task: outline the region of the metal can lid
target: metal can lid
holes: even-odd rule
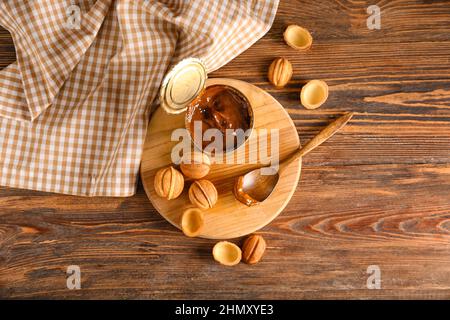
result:
[[[160,101],[161,105],[165,111],[171,114],[178,114],[184,112],[192,101],[202,92],[205,87],[207,76],[206,69],[202,61],[196,58],[188,58],[183,60],[174,66],[165,77],[163,81],[160,93]]]

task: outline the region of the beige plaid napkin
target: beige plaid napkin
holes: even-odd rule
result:
[[[85,196],[128,196],[134,194],[142,149],[152,104],[158,94],[162,79],[170,66],[187,57],[202,58],[210,72],[217,69],[245,50],[269,30],[277,10],[278,0],[53,0],[0,0],[0,24],[12,34],[17,54],[17,62],[0,71],[0,185]]]

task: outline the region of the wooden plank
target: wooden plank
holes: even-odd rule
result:
[[[202,239],[187,240],[183,235],[159,216],[149,205],[142,188],[135,197],[120,199],[94,198],[90,201],[81,201],[77,197],[48,194],[44,197],[17,190],[17,195],[2,199],[1,207],[8,209],[0,214],[1,247],[0,252],[0,296],[19,297],[44,297],[50,294],[59,297],[103,297],[189,298],[195,293],[196,298],[224,297],[233,298],[347,298],[394,297],[411,298],[448,297],[450,290],[448,275],[450,271],[450,203],[447,198],[450,185],[450,165],[368,165],[306,168],[294,198],[282,215],[261,232],[268,241],[268,252],[260,264],[250,267],[242,264],[234,268],[226,268],[211,262],[210,252],[215,241]],[[86,289],[78,292],[65,289],[65,265],[79,264],[83,271],[83,284]],[[384,290],[367,290],[365,286],[367,265],[380,265]]]
[[[282,214],[261,232],[268,242],[268,251],[262,262],[252,267],[242,264],[234,268],[225,268],[213,262],[210,253],[214,240],[188,239],[158,215],[149,203],[140,184],[137,196],[126,198],[83,198],[0,187],[0,297],[121,298],[284,298],[288,299],[315,298],[450,298],[450,101],[450,7],[447,0],[424,1],[406,0],[353,1],[284,0],[281,4],[273,28],[265,37],[231,63],[211,75],[217,77],[228,77],[250,82],[268,91],[289,111],[303,143],[314,136],[329,121],[344,111],[356,111],[352,124],[304,159],[301,181],[291,202]],[[330,99],[319,110],[307,111],[298,104],[299,92],[305,81],[316,78],[323,79],[330,84]],[[298,54],[284,44],[281,35],[289,23],[297,23],[310,29],[315,39],[312,51]],[[265,78],[268,65],[276,56],[286,56],[294,65],[294,79],[285,89],[274,89]],[[6,30],[0,30],[0,69],[15,60],[13,44]],[[76,263],[82,268],[82,291],[66,290],[65,268]],[[382,30],[368,30],[366,26],[366,8],[373,4],[380,5],[382,13]],[[379,265],[383,290],[367,290],[367,269],[368,265]]]

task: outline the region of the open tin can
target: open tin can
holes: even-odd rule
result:
[[[219,138],[221,132],[222,144],[222,150],[216,152],[226,153],[234,151],[244,144],[254,126],[253,111],[249,99],[237,88],[231,86],[218,84],[207,86],[207,71],[201,60],[194,58],[188,58],[175,65],[165,77],[161,88],[160,97],[161,106],[168,114],[179,114],[186,111],[185,126],[195,147],[208,154],[208,145]]]

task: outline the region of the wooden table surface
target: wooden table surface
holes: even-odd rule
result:
[[[136,196],[128,198],[84,198],[0,187],[0,298],[168,298],[217,299],[416,298],[450,298],[450,3],[446,0],[373,0],[312,0],[290,1],[282,1],[273,28],[265,37],[243,54],[211,76],[234,78],[250,82],[268,91],[283,104],[294,121],[303,142],[311,138],[327,123],[345,111],[354,111],[356,115],[350,126],[305,158],[301,179],[294,197],[283,213],[261,232],[268,242],[268,249],[262,263],[252,266],[242,264],[231,269],[214,263],[210,253],[215,241],[187,238],[158,215],[147,199],[140,183]],[[330,99],[320,109],[310,112],[299,105],[299,91],[305,80],[325,79],[330,85]],[[285,45],[282,39],[282,31],[292,22],[311,29],[315,40],[312,51],[305,54],[296,52]],[[295,71],[293,80],[285,89],[277,90],[267,83],[266,71],[271,60],[282,55],[292,61]],[[15,61],[14,48],[7,31],[0,30],[0,69]],[[81,271],[81,290],[67,290],[66,285],[66,267],[79,264]],[[367,7],[375,3],[381,7],[381,30],[369,30],[366,25]],[[381,272],[381,289],[367,289],[367,267],[378,265]]]

